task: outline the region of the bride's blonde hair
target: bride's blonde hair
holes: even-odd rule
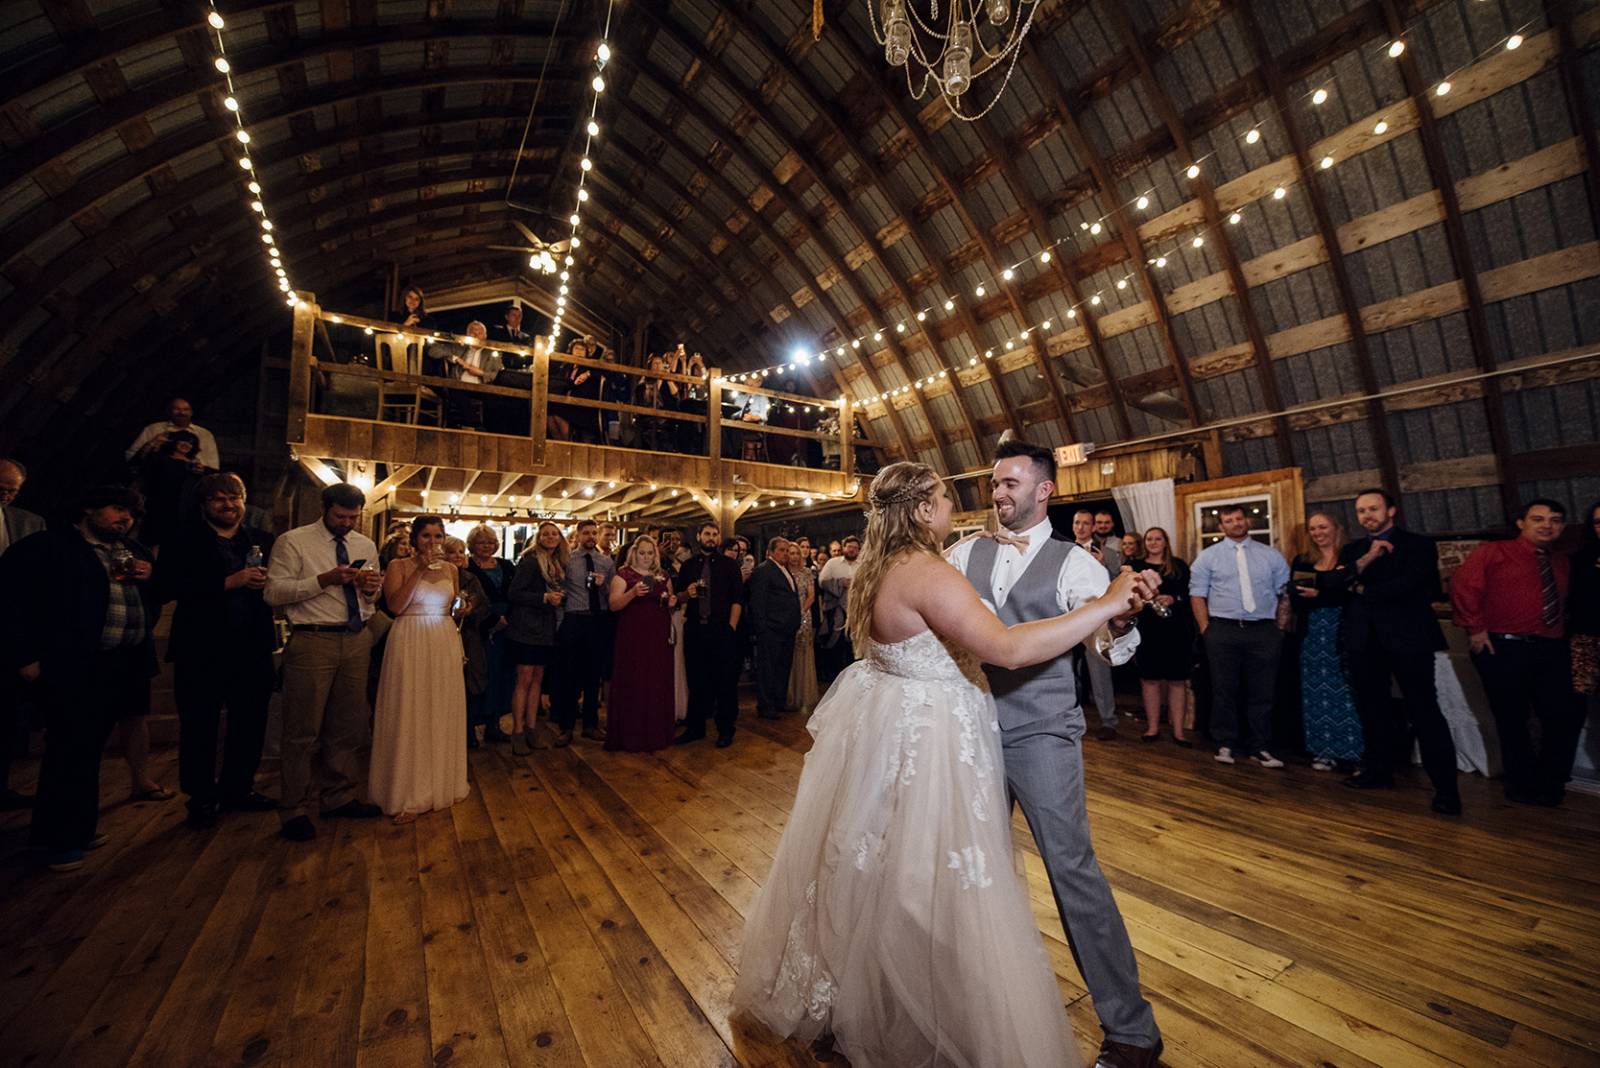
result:
[[[890,464],[881,470],[869,487],[867,523],[847,600],[847,616],[849,635],[857,657],[865,657],[870,637],[873,607],[881,583],[898,558],[907,553],[925,552],[938,557],[940,548],[933,531],[916,517],[915,508],[932,497],[941,481],[932,467],[920,463],[903,461]]]

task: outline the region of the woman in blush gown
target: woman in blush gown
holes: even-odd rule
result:
[[[847,607],[851,637],[861,659],[840,674],[807,723],[813,739],[781,842],[746,926],[733,1004],[783,1037],[811,1040],[828,1034],[856,1068],[1061,1068],[1079,1063],[1058,987],[1030,909],[1025,884],[1015,871],[998,722],[980,662],[1018,668],[1057,657],[1155,594],[1151,579],[1125,572],[1102,597],[1066,616],[1007,627],[985,608],[974,589],[938,552],[950,529],[952,503],[935,471],[925,465],[900,461],[883,469],[870,486],[868,526]]]
[[[391,562],[384,578],[385,602],[396,618],[389,632],[375,701],[370,780],[370,798],[399,823],[410,823],[419,813],[446,809],[467,796],[466,711],[463,646],[452,611],[459,589],[458,570],[444,559],[444,524],[438,516],[419,516],[410,529],[414,554]]]

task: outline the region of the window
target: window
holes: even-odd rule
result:
[[[1247,497],[1194,502],[1193,506],[1194,512],[1194,529],[1198,531],[1201,550],[1223,539],[1220,514],[1222,508],[1232,504],[1242,505],[1251,521],[1250,534],[1253,539],[1269,546],[1273,543],[1274,533],[1271,496],[1266,493]]]

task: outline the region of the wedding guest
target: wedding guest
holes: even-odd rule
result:
[[[0,619],[0,648],[4,648],[8,673],[35,686],[44,711],[45,746],[39,772],[28,844],[52,871],[63,872],[83,867],[86,852],[103,846],[108,839],[97,831],[101,754],[114,723],[131,718],[141,721],[149,711],[150,680],[156,673],[152,628],[158,612],[149,551],[128,537],[141,503],[136,492],[116,485],[90,489],[79,500],[73,525],[36,532],[10,548],[0,559],[0,586],[8,595]]]
[[[1095,736],[1102,741],[1115,740],[1118,724],[1112,667],[1106,660],[1081,653],[1076,654],[1088,676],[1100,725]],[[1086,549],[1105,569],[1109,578],[1114,578],[1121,570],[1121,557],[1118,545],[1107,543],[1097,532],[1103,518],[1108,537],[1111,533],[1109,512],[1096,513],[1088,509],[1079,509],[1072,516],[1072,534],[1074,542]]]
[[[829,541],[827,549],[828,557],[830,559],[836,558],[842,554],[843,550],[843,544],[839,539]]]
[[[611,522],[604,522],[599,524],[596,541],[596,547],[598,551],[611,558],[616,559],[617,551],[618,529],[616,524]]]
[[[1468,633],[1472,659],[1485,688],[1500,740],[1506,797],[1515,802],[1555,806],[1563,800],[1586,710],[1574,696],[1565,621],[1572,561],[1554,548],[1565,530],[1565,507],[1543,497],[1524,505],[1516,521],[1519,537],[1481,543],[1457,569],[1450,583],[1455,622]],[[1527,728],[1530,712],[1541,721],[1537,747]]]
[[[632,444],[630,431],[633,420],[631,414],[620,411],[620,407],[633,403],[635,390],[629,374],[619,368],[615,370],[607,369],[601,373],[600,399],[608,406],[601,412],[605,444],[615,447],[620,447]],[[603,356],[604,363],[615,366],[618,362],[616,351],[608,348]]]
[[[33,797],[10,788],[10,764],[14,756],[25,755],[27,750],[26,714],[24,707],[29,701],[27,692],[34,688],[7,672],[0,679],[0,812],[32,807]],[[0,457],[0,556],[25,538],[46,528],[45,520],[34,513],[18,507],[14,503],[26,480],[27,471],[20,461]]]
[[[1580,709],[1584,709],[1600,686],[1600,501],[1585,510],[1582,546],[1572,559],[1567,623],[1570,639],[1572,687]]]
[[[1236,750],[1247,752],[1253,761],[1265,768],[1283,768],[1283,761],[1270,753],[1270,719],[1287,610],[1285,589],[1290,579],[1289,565],[1278,551],[1250,537],[1250,520],[1244,505],[1228,504],[1218,511],[1224,537],[1200,552],[1190,574],[1190,602],[1207,656],[1213,696],[1211,734],[1218,747],[1214,758],[1221,764],[1234,764]],[[1241,702],[1246,716],[1242,731],[1238,720]]]
[[[310,841],[317,833],[309,814],[311,804],[319,804],[322,817],[373,818],[382,810],[356,796],[365,777],[371,715],[366,687],[373,636],[366,626],[384,576],[370,567],[378,551],[371,539],[355,530],[366,502],[362,490],[342,482],[321,491],[322,517],[276,539],[263,595],[268,604],[283,609],[293,631],[282,657],[283,699],[279,810],[282,836],[294,841]]]
[[[790,543],[780,536],[769,543],[767,560],[754,570],[748,586],[750,617],[756,645],[757,701],[758,717],[771,720],[791,709],[788,702],[789,682],[801,617],[798,585],[788,570]]]
[[[569,397],[598,401],[600,394],[600,373],[590,367],[569,363],[565,367],[566,387],[562,392]],[[565,405],[565,413],[574,440],[586,443],[598,443],[600,439],[600,412],[596,407]],[[587,359],[596,359],[596,348],[592,338],[586,337],[580,341],[575,341],[570,348],[570,356]]]
[[[524,311],[520,304],[512,301],[505,309],[503,315],[503,325],[497,325],[494,330],[494,339],[511,345],[530,349],[534,347],[535,339],[522,329]],[[532,362],[529,357],[518,354],[505,354],[504,365],[509,369],[520,370],[525,369]]]
[[[594,520],[581,520],[576,527],[577,544],[565,568],[563,613],[557,640],[561,666],[554,689],[552,707],[559,733],[554,743],[557,749],[571,744],[579,715],[579,702],[582,698],[582,737],[592,740],[604,740],[605,734],[599,723],[600,691],[605,669],[602,659],[608,651],[609,610],[608,588],[616,569],[613,559],[598,549],[598,526]]]
[[[167,404],[167,419],[147,424],[125,451],[125,460],[136,467],[146,457],[166,445],[172,434],[182,431],[192,434],[197,440],[198,447],[193,458],[203,469],[220,469],[220,460],[214,436],[209,430],[193,422],[194,410],[185,398],[175,397]]]
[[[788,566],[789,574],[799,593],[800,605],[800,625],[794,637],[792,665],[788,682],[787,706],[809,715],[819,699],[814,640],[815,634],[813,620],[816,601],[816,574],[803,555],[810,549],[802,537],[799,546],[791,549],[791,559]]]
[[[607,722],[605,749],[647,753],[662,749],[673,743],[675,724],[672,630],[672,614],[677,604],[671,578],[660,566],[655,539],[641,536],[631,543],[626,563],[610,580],[609,598],[613,615],[617,619],[616,666]]]
[[[516,570],[510,560],[499,557],[500,538],[494,528],[480,523],[467,533],[466,544],[470,557],[465,566],[480,588],[485,599],[474,628],[484,651],[484,685],[481,693],[475,695],[468,689],[469,736],[474,735],[476,726],[483,725],[484,742],[505,742],[510,740],[501,727],[501,717],[510,712],[516,681],[516,666],[508,654],[506,642],[510,610],[509,593]]]
[[[431,320],[425,306],[425,295],[422,289],[416,286],[409,286],[401,293],[401,327],[418,332],[426,332],[431,326]]]
[[[1103,548],[1108,547],[1116,551],[1119,557],[1119,571],[1120,567],[1121,548],[1122,542],[1115,529],[1116,525],[1115,518],[1112,512],[1103,509],[1093,512],[1093,530],[1095,539]]]
[[[378,569],[384,572],[395,559],[409,557],[413,552],[408,532],[388,534],[378,556]]]
[[[1193,743],[1184,735],[1187,709],[1187,684],[1193,673],[1195,626],[1189,601],[1190,569],[1186,562],[1173,554],[1167,530],[1152,526],[1142,535],[1143,551],[1128,564],[1135,570],[1154,571],[1160,589],[1153,603],[1168,609],[1165,617],[1148,605],[1140,613],[1136,622],[1142,638],[1135,655],[1147,725],[1141,741],[1158,741],[1163,696],[1175,744],[1188,749]]]
[[[1353,671],[1352,681],[1363,730],[1363,763],[1361,771],[1344,782],[1353,788],[1381,788],[1391,786],[1398,741],[1390,687],[1397,682],[1435,794],[1430,807],[1438,814],[1458,815],[1461,811],[1453,737],[1438,704],[1435,682],[1435,653],[1448,647],[1432,605],[1442,597],[1436,547],[1430,539],[1402,529],[1396,524],[1397,503],[1385,489],[1364,490],[1355,499],[1356,516],[1368,536],[1344,545],[1339,558],[1350,574],[1352,595],[1343,614],[1341,637]]]
[[[452,610],[460,590],[458,569],[445,559],[445,531],[441,517],[424,515],[412,521],[413,556],[393,562],[383,578],[386,603],[397,616],[389,634],[374,710],[370,789],[374,802],[399,825],[413,822],[419,814],[449,808],[469,793],[465,744],[466,702],[462,644]]]
[[[254,790],[254,780],[262,755],[268,707],[276,676],[272,657],[277,644],[272,610],[263,597],[274,538],[270,532],[245,525],[246,490],[243,481],[231,472],[204,476],[197,487],[202,522],[188,525],[166,547],[155,576],[162,597],[176,602],[167,656],[175,664],[174,693],[179,715],[179,785],[188,798],[188,825],[198,830],[214,826],[219,810],[272,811],[278,804]],[[227,729],[220,777],[216,762],[222,710],[227,707]]]
[[[1308,516],[1304,529],[1306,541],[1292,563],[1291,596],[1296,629],[1300,636],[1300,686],[1306,750],[1313,756],[1313,769],[1326,772],[1359,760],[1362,754],[1361,724],[1345,668],[1340,634],[1349,585],[1348,567],[1338,560],[1346,539],[1340,520],[1329,512],[1315,511]]]
[[[822,686],[828,686],[853,660],[853,647],[848,635],[847,603],[849,591],[857,564],[861,543],[857,536],[849,535],[844,540],[829,542],[829,553],[837,546],[840,551],[825,561],[818,576],[820,603],[819,622],[816,642]]]
[[[479,746],[473,714],[475,705],[481,707],[489,682],[489,661],[487,644],[480,628],[490,609],[488,597],[480,580],[469,568],[470,558],[464,540],[448,535],[443,542],[444,559],[458,570],[459,594],[454,609],[463,652],[463,673],[466,691],[466,745],[469,750]]]
[[[1120,536],[1119,552],[1123,562],[1132,566],[1134,561],[1142,559],[1144,554],[1142,538],[1137,532],[1129,531]]]
[[[738,544],[738,561],[740,565],[742,579],[748,583],[758,563],[753,553],[749,539],[741,535],[735,535],[734,539]]]
[[[461,346],[450,346],[454,351],[446,358],[447,370],[457,380],[468,385],[493,385],[503,367],[503,358],[499,352],[487,347],[488,339],[487,327],[481,321],[473,320],[467,324],[465,334],[471,341]],[[480,429],[484,427],[485,403],[482,395],[452,390],[447,397],[450,423],[454,426]]]
[[[740,655],[736,636],[743,611],[743,583],[736,561],[720,549],[719,529],[715,523],[705,522],[696,533],[700,553],[682,566],[678,582],[686,608],[684,634],[689,701],[683,731],[675,740],[678,745],[705,738],[707,715],[714,716],[718,748],[732,744],[738,709],[737,685]]]
[[[546,673],[555,660],[557,638],[565,596],[563,590],[571,551],[559,526],[549,521],[540,524],[533,543],[520,557],[508,595],[511,607],[506,638],[507,655],[516,668],[516,681],[512,703],[512,754],[526,756],[532,748],[541,748],[536,728]]]

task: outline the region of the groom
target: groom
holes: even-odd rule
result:
[[[1085,804],[1081,744],[1086,728],[1070,652],[1061,658],[1014,671],[985,666],[997,706],[1009,792],[1022,808],[1046,866],[1068,941],[1106,1035],[1095,1068],[1145,1068],[1156,1064],[1163,1046],[1150,1004],[1142,996],[1134,955],[1121,916],[1092,850]],[[1048,449],[1016,440],[1001,442],[992,474],[993,503],[1004,532],[999,538],[978,538],[955,546],[949,558],[1007,625],[1060,615],[1106,592],[1108,572],[1090,553],[1054,532],[1046,511],[1057,477],[1054,458]],[[1111,661],[1126,662],[1139,642],[1129,620],[1112,624]]]

